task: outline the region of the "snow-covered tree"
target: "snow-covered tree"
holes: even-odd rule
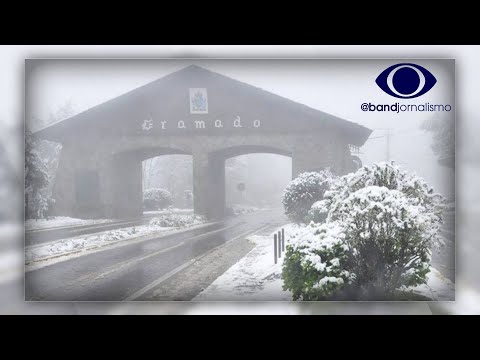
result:
[[[67,101],[54,111],[50,112],[48,119],[41,119],[37,117],[32,117],[28,123],[28,127],[25,137],[25,188],[28,202],[26,208],[27,210],[26,217],[35,218],[42,218],[46,216],[49,208],[55,201],[52,197],[52,191],[55,177],[58,166],[60,152],[62,147],[61,144],[41,139],[35,138],[30,129],[40,129],[51,124],[64,119],[74,114],[74,108],[71,101]]]
[[[296,178],[289,183],[284,192],[283,197],[283,205],[285,210],[285,214],[293,221],[298,222],[308,221],[307,216],[311,208],[312,204],[322,199],[325,191],[329,187],[331,182],[334,178],[334,175],[327,169],[317,172],[308,172],[302,173]]]
[[[145,210],[155,210],[167,208],[168,206],[172,205],[172,195],[167,190],[159,188],[152,188],[144,191],[143,196],[143,202]]]
[[[421,127],[423,130],[431,132],[433,137],[433,141],[431,146],[432,150],[437,157],[440,164],[453,168],[454,167],[455,147],[455,124],[454,117],[449,115],[448,116],[436,114],[422,123]]]
[[[49,199],[45,191],[48,186],[49,177],[47,164],[38,151],[38,142],[27,129],[25,137],[25,178],[26,208],[26,218],[42,218],[45,216],[49,206]]]
[[[371,300],[392,299],[396,290],[404,286],[414,286],[425,282],[430,266],[431,249],[440,244],[439,231],[442,219],[443,198],[434,192],[424,180],[399,168],[392,163],[381,163],[359,169],[356,173],[346,175],[333,182],[330,189],[325,192],[324,199],[314,205],[320,211],[326,214],[324,223],[312,223],[291,239],[291,244],[287,246],[287,250],[283,273],[285,288],[293,291],[295,299],[356,299]]]

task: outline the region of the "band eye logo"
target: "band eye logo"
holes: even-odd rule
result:
[[[419,97],[429,91],[437,82],[436,78],[426,69],[419,65],[408,63],[402,63],[391,66],[386,69],[377,77],[376,82],[379,87],[385,92],[390,95],[399,98],[407,99]]]

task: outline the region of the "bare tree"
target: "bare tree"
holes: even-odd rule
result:
[[[423,130],[431,132],[433,136],[432,150],[437,157],[438,161],[441,165],[447,166],[452,168],[454,167],[455,147],[455,125],[453,117],[448,115],[447,116],[443,116],[437,113],[433,116],[422,123],[421,127]]]

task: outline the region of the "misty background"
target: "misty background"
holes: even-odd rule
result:
[[[375,83],[375,77],[393,62],[388,60],[351,61],[347,60],[227,60],[187,59],[165,60],[48,60],[36,60],[26,76],[26,90],[27,100],[25,112],[27,129],[34,131],[78,113],[192,64],[200,66],[326,112],[368,127],[374,131],[371,137],[357,154],[366,166],[375,162],[392,160],[423,177],[450,202],[454,202],[454,166],[441,166],[438,162],[439,154],[432,150],[434,135],[424,127],[425,122],[445,120],[453,128],[455,112],[440,113],[428,112],[389,113],[363,112],[360,107],[363,102],[382,103],[390,104],[399,100],[384,93]],[[282,155],[250,154],[227,160],[226,166],[226,191],[227,207],[238,205],[264,208],[281,206],[282,191],[291,179],[291,159]],[[192,160],[190,156],[171,155],[146,160],[143,164],[144,189],[161,188],[168,190],[173,196],[174,206],[180,208],[191,207],[185,193],[192,192]],[[454,85],[454,74],[451,70],[453,61],[420,60],[416,62],[435,74],[438,80],[434,88],[421,98],[402,102],[418,104],[451,104],[455,110]],[[59,154],[60,148],[43,141],[42,156],[48,158],[49,168],[52,184],[56,165],[55,156]],[[238,184],[245,184],[245,191],[239,191]]]

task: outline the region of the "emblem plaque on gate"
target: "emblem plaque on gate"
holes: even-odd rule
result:
[[[193,114],[207,114],[208,112],[208,106],[207,89],[205,88],[190,88],[190,113]]]

